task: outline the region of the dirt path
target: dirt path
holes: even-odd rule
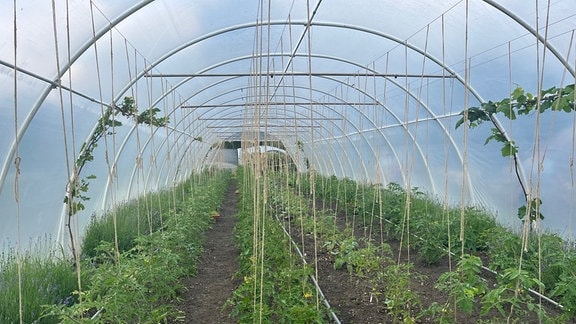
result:
[[[239,254],[234,242],[233,231],[236,219],[237,209],[236,182],[233,178],[231,182],[221,208],[220,214],[213,226],[206,234],[204,246],[204,253],[198,264],[198,271],[195,277],[185,279],[182,283],[187,288],[183,293],[182,300],[179,304],[178,309],[184,312],[186,317],[185,323],[236,323],[229,316],[229,310],[223,308],[226,301],[239,284],[233,278],[234,273],[238,270],[237,258]]]

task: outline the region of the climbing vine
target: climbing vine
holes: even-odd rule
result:
[[[144,111],[139,114],[133,98],[131,97],[125,97],[121,105],[112,105],[105,110],[100,118],[94,131],[90,138],[82,144],[79,155],[74,164],[74,174],[68,185],[67,192],[64,200],[67,210],[67,220],[66,224],[71,242],[71,246],[73,257],[76,258],[76,254],[71,224],[72,217],[85,208],[84,202],[90,199],[87,194],[89,187],[89,180],[95,179],[96,175],[89,175],[84,178],[80,177],[83,169],[89,162],[94,160],[94,151],[98,145],[99,140],[105,135],[110,135],[114,134],[114,128],[122,125],[121,121],[117,120],[116,116],[120,115],[133,120],[138,124],[143,124],[156,127],[163,127],[167,125],[169,121],[169,116],[157,117],[161,109],[155,108],[150,108]]]
[[[542,90],[539,97],[525,91],[525,90],[518,86],[511,94],[509,98],[494,102],[490,101],[483,103],[478,107],[471,107],[463,110],[460,114],[462,117],[456,122],[456,129],[466,122],[470,128],[474,128],[486,121],[490,121],[495,126],[491,128],[491,133],[485,141],[485,145],[493,140],[502,143],[501,152],[503,157],[507,157],[512,156],[514,160],[516,175],[522,188],[526,202],[526,204],[518,209],[518,218],[523,219],[528,218],[531,222],[538,218],[543,219],[545,218],[534,206],[539,206],[543,203],[538,196],[530,200],[519,173],[519,163],[517,155],[519,148],[514,140],[510,139],[496,122],[495,117],[496,114],[501,114],[510,120],[514,120],[523,115],[528,115],[534,111],[541,113],[549,110],[556,111],[571,112],[576,110],[575,101],[575,84],[570,84],[563,88],[552,87],[546,90]]]

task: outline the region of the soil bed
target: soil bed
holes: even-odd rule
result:
[[[185,315],[185,323],[236,323],[229,315],[230,311],[224,308],[226,301],[239,284],[233,277],[238,268],[237,258],[239,253],[234,241],[233,231],[236,220],[237,208],[236,181],[232,179],[221,208],[219,217],[215,217],[215,221],[212,228],[205,235],[204,252],[198,264],[197,273],[194,277],[184,279],[181,283],[185,288],[182,294],[182,299],[177,306]]]
[[[395,320],[387,313],[385,301],[386,287],[379,284],[376,291],[368,278],[362,278],[348,272],[346,268],[334,269],[335,257],[322,247],[322,242],[318,241],[317,251],[318,282],[328,301],[342,323],[391,323]],[[412,262],[414,266],[412,270],[413,273],[422,275],[422,279],[413,279],[410,288],[419,296],[421,303],[420,309],[425,309],[435,302],[442,305],[448,300],[448,296],[434,287],[440,275],[450,270],[448,256],[444,257],[437,265],[428,266],[416,259],[416,252],[412,249],[410,253],[410,259],[408,259],[408,252],[404,246],[401,256],[401,262]],[[457,313],[457,323],[475,323],[492,318],[502,318],[496,311],[490,311],[488,315],[481,318],[479,305],[472,314]],[[381,238],[391,247],[393,258],[398,259],[400,243],[385,232],[381,234],[379,229],[373,229],[371,237],[373,242],[380,242]],[[303,248],[308,263],[314,265],[314,239],[311,233],[305,234]],[[286,220],[285,226],[288,227],[288,220],[292,221],[291,228],[291,237],[300,247],[303,242],[296,217],[291,217]],[[346,216],[339,212],[336,217],[338,226],[341,230],[345,227],[344,220]],[[523,323],[539,323],[538,319],[533,313],[523,318]],[[483,271],[482,275],[492,286],[496,281],[493,274]],[[354,233],[356,238],[366,237],[368,233],[362,228],[356,227]],[[424,317],[416,322],[421,323],[434,323],[438,320]],[[546,307],[549,315],[558,315],[559,311],[553,307]],[[452,257],[452,269],[455,269],[455,259]],[[318,201],[315,206],[322,206],[324,202]],[[419,313],[415,309],[413,315]]]
[[[220,214],[213,226],[206,234],[203,256],[199,262],[196,276],[185,279],[182,283],[186,288],[181,296],[182,300],[177,307],[185,313],[185,323],[237,323],[229,316],[231,310],[223,307],[241,281],[233,278],[238,269],[237,259],[239,252],[234,242],[233,232],[237,210],[236,184],[233,180],[226,195]],[[322,242],[318,241],[316,262],[314,255],[314,239],[311,233],[305,234],[302,240],[298,221],[296,217],[284,218],[286,227],[290,224],[292,238],[305,254],[308,263],[312,265],[317,264],[318,281],[322,290],[341,323],[391,323],[395,320],[387,312],[385,300],[386,288],[380,283],[374,284],[375,281],[349,273],[346,268],[334,269],[335,257],[322,246]],[[422,279],[413,279],[409,288],[419,296],[421,303],[420,309],[425,309],[435,302],[443,306],[448,297],[434,287],[439,276],[450,270],[448,257],[444,257],[438,265],[428,266],[416,259],[416,251],[412,250],[408,260],[408,252],[404,247],[401,256],[401,262],[411,262],[415,265],[410,272],[422,275]],[[393,259],[398,259],[400,243],[392,237],[374,228],[371,234],[372,242],[380,242],[381,239],[391,247]],[[458,313],[456,323],[475,323],[495,317],[501,318],[498,313],[492,311],[487,316],[480,318],[478,308],[470,315]],[[338,227],[342,230],[345,226],[346,215],[338,211],[336,218]],[[367,232],[358,226],[353,233],[356,238],[367,237]],[[495,277],[489,273],[482,274],[491,286],[495,283]],[[538,323],[538,319],[531,315],[523,319],[523,323]],[[416,322],[421,323],[432,323],[438,320],[422,317]],[[552,307],[546,307],[551,315],[557,315],[559,311]],[[317,201],[316,206],[323,206],[323,202]],[[413,309],[413,315],[417,314],[419,310]],[[452,258],[452,270],[456,267]]]

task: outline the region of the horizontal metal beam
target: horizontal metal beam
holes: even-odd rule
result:
[[[301,121],[341,121],[342,118],[316,117],[313,118],[295,117],[271,116],[268,116],[259,118],[262,120],[279,120],[294,121],[292,120]],[[201,117],[197,120],[214,121],[245,121],[243,120],[249,121],[254,120],[250,118],[238,117],[226,117],[222,118],[210,117]]]
[[[426,74],[417,74],[395,73],[363,73],[355,72],[357,73],[335,72],[289,72],[277,71],[279,72],[259,73],[194,73],[186,74],[188,73],[178,74],[146,74],[143,76],[152,78],[157,77],[186,77],[190,78],[207,77],[268,77],[273,78],[279,76],[279,77],[292,76],[308,76],[331,77],[372,77],[401,78],[456,78],[452,75]]]
[[[319,128],[323,126],[319,125],[246,125],[239,124],[235,125],[210,125],[205,127],[209,129],[230,128],[239,129],[250,131],[263,131],[267,129],[274,128],[288,129],[293,128]]]
[[[258,106],[264,107],[269,106],[307,106],[311,105],[324,106],[358,106],[362,105],[367,106],[378,106],[382,104],[375,102],[315,102],[285,102],[287,103],[279,102],[264,102],[262,103],[248,103],[209,105],[182,105],[181,108],[222,108],[245,107],[249,107],[247,108]]]
[[[264,133],[264,131],[244,130],[246,131],[238,130],[213,130],[212,132],[216,134],[239,134],[246,133],[251,134]],[[290,132],[285,130],[281,130],[279,131],[275,130],[273,134],[280,134],[278,133],[285,134],[294,134],[294,132]]]

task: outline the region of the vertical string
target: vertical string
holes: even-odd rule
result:
[[[117,257],[119,257],[118,223],[117,218],[117,203],[118,181],[116,160],[113,158],[111,166],[109,161],[107,161],[109,168],[109,176],[112,190],[111,191],[112,210],[114,233],[114,241]],[[114,67],[113,35],[111,28],[109,34],[110,58],[110,85],[112,101],[115,96],[114,79],[115,74]],[[115,123],[113,123],[111,135],[112,139],[112,156],[116,157],[116,138]],[[113,109],[116,109],[115,104],[112,102]],[[115,119],[115,114],[112,114],[112,118]]]
[[[150,164],[148,169],[145,174],[145,185],[146,191],[152,190],[156,190],[154,183],[154,179],[157,174],[158,168],[154,131],[148,131],[148,136],[147,145],[149,142],[149,158]],[[151,110],[154,100],[155,88],[159,82],[161,87],[162,85],[163,79],[161,78],[156,82],[150,78],[151,79],[147,86],[147,101],[144,110]],[[156,197],[151,197],[148,203],[149,207],[150,231],[154,232],[154,217],[158,215],[158,212],[154,203]]]
[[[572,113],[572,143],[569,166],[570,164],[570,187],[571,197],[574,197],[576,190],[574,184],[574,158],[576,154],[576,114]],[[570,215],[568,219],[568,241],[572,243],[572,248],[576,247],[576,243],[574,240],[574,231],[573,227],[574,211],[574,200],[570,200],[572,201],[572,206],[570,206]],[[573,103],[572,111],[576,111],[576,91],[572,100]],[[572,35],[570,38],[570,49],[572,49],[574,38],[574,30],[572,30]],[[576,54],[574,57],[574,66],[576,66]],[[576,74],[574,77],[574,84],[576,84]]]
[[[412,191],[411,182],[412,176],[410,172],[413,161],[411,163],[409,152],[410,150],[406,149],[405,156],[405,169],[404,171],[406,175],[406,195],[403,218],[402,231],[400,242],[400,247],[402,247],[404,240],[406,240],[407,252],[407,262],[410,262],[410,220]],[[405,79],[405,92],[404,115],[404,126],[406,133],[406,143],[405,147],[409,147],[408,143],[410,132],[408,128],[410,111],[409,102],[410,85],[406,76]],[[404,45],[405,75],[408,75],[408,51],[407,40],[405,40]],[[397,261],[400,265],[401,259],[402,248],[399,248]],[[414,149],[414,143],[412,143],[412,148]]]
[[[68,91],[69,97],[70,135],[71,139],[72,157],[77,157],[76,142],[75,140],[76,136],[75,132],[74,103],[74,99],[72,91]],[[70,22],[70,9],[69,0],[66,0],[66,40],[67,62],[71,62],[72,58],[71,49]],[[80,261],[75,264],[77,275],[77,282],[79,294],[80,296],[82,293],[81,279],[82,275]],[[72,165],[72,175],[68,174],[68,179],[78,179],[79,175],[78,165],[74,162]],[[68,87],[72,90],[73,76],[73,69],[72,65],[68,65]],[[78,232],[78,228],[74,229]],[[70,160],[67,157],[66,161]]]
[[[571,152],[570,157],[569,164],[571,183],[571,197],[574,197],[576,191],[575,187],[574,166],[574,161],[576,153],[576,114],[573,113],[572,128],[572,139]],[[574,209],[574,202],[572,201],[569,212],[568,241],[572,243],[572,247],[573,249],[576,243],[574,239],[573,225]],[[572,30],[572,32],[569,49],[572,49],[575,31],[576,30]],[[572,99],[573,103],[572,111],[576,111],[576,91],[575,95]],[[574,77],[574,84],[576,84],[576,74]],[[576,66],[576,54],[575,59],[574,66]]]
[[[508,42],[508,68],[509,88],[508,93],[513,94],[512,69],[512,55],[511,42]],[[510,184],[511,186],[509,190],[510,196],[510,207],[509,205],[510,210],[514,210],[514,199],[516,195],[513,187],[512,189],[512,181]],[[509,173],[512,174],[515,168],[515,162],[514,155],[510,155],[509,162]],[[512,119],[509,119],[508,126],[508,131],[510,135],[510,138],[513,138],[513,130]],[[512,109],[512,100],[510,100],[509,108],[511,113]]]
[[[449,165],[450,149],[448,137],[450,134],[443,136],[444,157],[445,155],[444,168],[444,193],[442,209],[443,219],[447,226],[447,230],[448,262],[449,271],[452,272],[452,240],[450,214],[448,206],[449,184]],[[447,90],[446,79],[446,69],[442,68],[442,102],[443,116],[448,116],[446,92]],[[441,17],[441,52],[442,66],[446,66],[445,57],[446,52],[445,49],[445,16],[444,13]],[[449,132],[451,132],[451,128],[449,128]]]
[[[292,105],[294,118],[293,123],[297,140],[297,161],[303,161],[306,157],[303,151],[303,143],[300,137],[298,124],[297,119],[297,112],[296,105]],[[300,232],[302,252],[304,254],[306,254],[305,245],[305,239],[304,221],[302,215],[299,215],[300,224]],[[296,98],[295,78],[294,73],[294,65],[289,61],[291,73],[291,82],[292,98]],[[293,42],[292,27],[291,16],[289,13],[288,18],[289,40],[289,48],[295,51]],[[297,190],[298,196],[302,196],[301,173],[299,171],[296,175]],[[302,206],[299,205],[299,211],[303,210]],[[299,199],[299,204],[301,204],[303,200]],[[302,166],[306,168],[306,165]]]
[[[99,56],[97,42],[94,42],[93,46],[95,54],[95,64],[98,87],[98,91],[100,102],[103,102],[103,96],[102,81]],[[108,136],[107,132],[104,132],[102,137],[103,137],[105,149],[105,160],[107,167],[108,174],[110,175],[112,171],[109,159],[109,153]],[[94,12],[94,4],[92,0],[90,0],[90,12],[92,31],[92,35],[95,40],[96,37],[96,30]],[[107,109],[115,109],[105,107],[104,104],[100,104],[101,111],[101,115],[105,116]],[[116,261],[119,262],[119,252],[117,244],[115,247],[115,253]],[[104,129],[107,127],[106,122],[103,118],[101,122]],[[114,118],[114,114],[112,114],[112,118]],[[112,107],[114,104],[112,102]]]
[[[464,255],[465,237],[465,222],[466,196],[468,165],[468,128],[464,126],[463,133],[463,150],[462,173],[463,175],[462,180],[461,197],[460,220],[460,231],[461,253],[462,257]],[[465,78],[464,101],[464,107],[468,107],[469,101],[468,103],[470,75],[470,62],[468,56],[468,49],[469,17],[469,0],[466,0],[465,5],[465,42],[464,47],[465,69]],[[468,118],[468,111],[464,109],[464,122],[466,125]]]
[[[314,126],[314,111],[312,87],[312,73],[311,27],[312,17],[310,11],[310,0],[307,0],[306,4],[307,10],[307,42],[308,76],[309,88],[310,110],[311,138],[312,152],[314,152],[315,141],[314,134],[315,133]],[[311,158],[309,171],[310,183],[310,191],[312,202],[313,225],[314,253],[314,264],[315,278],[319,281],[318,265],[317,254],[318,256],[317,241],[317,230],[316,225],[317,219],[316,204],[315,181],[315,155],[314,153],[309,157]],[[316,294],[316,306],[318,310],[320,303],[319,294]],[[317,4],[316,9],[320,5],[321,0]]]
[[[17,33],[18,26],[17,23],[17,0],[13,0],[13,43],[14,69],[13,87],[14,93],[14,125],[15,147],[15,158],[14,162],[15,166],[14,191],[14,197],[16,205],[17,240],[17,249],[16,253],[17,261],[18,283],[19,324],[23,324],[23,307],[22,284],[22,266],[21,243],[21,239],[20,235],[21,231],[20,222],[21,215],[19,193],[19,181],[21,157],[19,155],[19,142],[20,140],[18,132],[18,78]]]
[[[130,57],[128,49],[129,49],[128,42],[126,38],[124,38],[124,45],[127,65],[128,75],[129,80],[132,81],[132,73],[131,66]],[[136,209],[137,229],[137,235],[140,236],[140,199],[138,194],[135,202],[137,207]],[[132,98],[134,99],[134,105],[137,106],[137,103],[134,86],[130,88]],[[135,125],[134,127],[138,138],[138,123],[137,118],[134,121]],[[137,187],[137,192],[139,192],[139,183],[138,174],[136,175]],[[138,154],[136,160],[135,168],[139,169]],[[137,59],[135,54],[135,58],[134,62],[135,66],[135,71],[137,71]],[[139,155],[139,146],[137,146],[137,151]],[[135,85],[137,88],[137,83]]]
[[[71,181],[77,181],[78,178],[76,162],[72,169],[69,162],[71,161],[68,146],[68,138],[64,107],[64,97],[62,89],[62,82],[60,73],[61,69],[57,26],[56,11],[56,5],[54,0],[52,0],[52,15],[54,42],[55,51],[56,69],[59,74],[58,81],[58,92],[60,108],[63,136],[63,141],[65,156],[65,161],[67,173],[67,178]],[[78,251],[74,249],[75,253],[74,257],[77,276],[78,291],[81,295],[82,290],[81,277],[81,268]],[[69,93],[71,126],[72,130],[72,140],[73,156],[77,156],[75,154],[73,107],[73,98],[71,90]],[[66,4],[67,38],[67,58],[69,62],[71,55],[70,44],[69,15],[69,5],[67,0]],[[69,75],[69,88],[72,89],[72,72],[70,67],[68,71]],[[76,233],[79,233],[78,228],[75,228]]]

